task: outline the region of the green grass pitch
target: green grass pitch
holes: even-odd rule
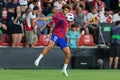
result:
[[[68,69],[69,76],[67,77],[62,74],[61,69],[41,69],[35,70],[37,69],[30,70],[32,69],[28,70],[30,69],[23,70],[19,69],[15,70],[17,69],[2,69],[4,70],[0,70],[0,80],[120,80],[120,70],[112,70],[108,69],[107,71],[107,69],[103,70],[97,70],[83,69],[85,70],[81,69]]]

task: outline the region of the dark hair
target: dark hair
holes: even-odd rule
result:
[[[109,8],[105,8],[105,12],[107,11],[111,11],[110,10]]]
[[[33,2],[38,2],[38,0],[33,0]]]
[[[56,7],[58,6],[53,6],[52,5],[51,10],[55,8]]]
[[[39,8],[40,7],[36,6],[32,9],[35,10],[39,10]]]
[[[14,20],[17,16],[17,8],[18,7],[21,7],[19,6],[15,7],[14,13],[15,11],[14,18]],[[21,12],[20,11],[20,13],[21,13]]]
[[[65,5],[61,8],[64,9],[66,8],[70,10],[71,9],[69,5]]]
[[[27,7],[25,11],[26,14],[30,9],[30,7]]]
[[[1,18],[0,21],[2,24],[6,24],[5,23]]]
[[[120,24],[120,20],[119,20],[114,23],[117,25],[119,25]]]
[[[71,28],[76,28],[76,25],[74,24],[72,24]]]

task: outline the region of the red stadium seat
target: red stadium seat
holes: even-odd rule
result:
[[[1,44],[1,46],[10,46],[12,43],[11,35],[3,34],[2,33],[2,38],[0,42]]]
[[[39,39],[41,43],[42,46],[48,46],[48,45],[50,41],[50,36],[49,38],[47,34],[40,34],[40,39]]]
[[[82,38],[79,38],[79,46],[83,46],[83,42]],[[81,34],[81,36],[82,36],[82,35]]]
[[[81,35],[80,44],[83,44],[85,46],[96,46],[96,44],[94,42],[93,36],[90,34],[86,34],[88,35],[85,34],[83,35]]]
[[[35,46],[41,46],[41,42],[40,39],[37,38]]]

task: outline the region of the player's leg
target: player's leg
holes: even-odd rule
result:
[[[61,48],[65,54],[66,57],[65,58],[64,64],[62,72],[67,76],[68,76],[67,72],[67,68],[71,57],[71,54],[69,46],[68,46],[65,38],[60,38],[59,44]]]
[[[119,60],[120,48],[120,46],[117,45],[115,48],[115,52],[116,50],[115,54],[114,63],[114,69],[117,69]]]
[[[37,66],[38,66],[40,61],[48,52],[48,51],[54,47],[55,43],[54,41],[51,41],[47,47],[43,49],[43,50],[39,56],[35,61],[34,65]]]
[[[112,66],[113,61],[113,57],[109,57],[109,68],[113,67]]]
[[[51,37],[51,41],[47,47],[43,50],[37,59],[36,59],[34,64],[36,65],[34,66],[38,66],[38,65],[40,61],[43,57],[44,56],[47,54],[50,49],[52,49],[57,42],[59,40],[57,36],[53,35]]]
[[[117,69],[118,65],[119,57],[115,57],[114,62],[114,69]]]
[[[65,59],[63,68],[63,72],[66,76],[70,76],[67,74],[67,69],[71,56],[70,48],[69,47],[65,47],[63,50],[66,56]]]
[[[112,65],[114,56],[115,50],[115,46],[113,45],[111,45],[110,48],[109,61],[109,68],[112,68]]]

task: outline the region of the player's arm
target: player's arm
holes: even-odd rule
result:
[[[53,31],[54,31],[55,23],[55,21],[53,20],[47,25],[50,27],[50,31],[49,36],[51,36]]]
[[[69,25],[66,30],[66,36],[68,34],[69,30]]]
[[[36,20],[49,20],[53,18],[51,17],[46,17],[42,18],[36,18]]]
[[[51,27],[50,26],[50,31],[48,35],[48,37],[51,37],[53,29],[55,28]]]

